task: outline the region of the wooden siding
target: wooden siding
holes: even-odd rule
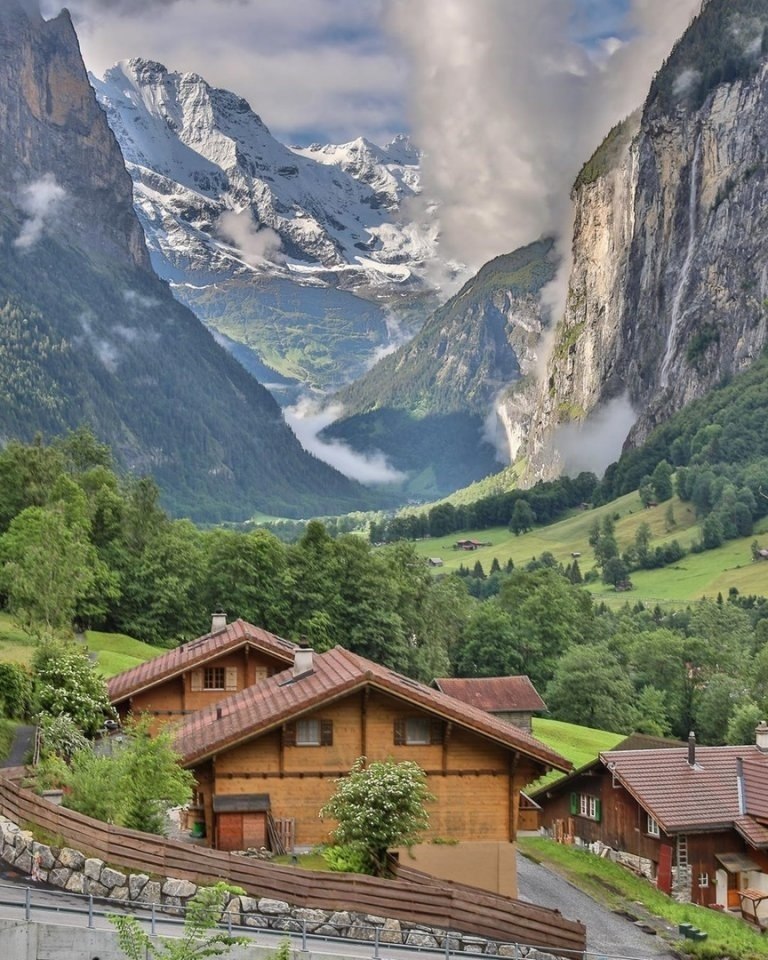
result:
[[[169,722],[176,722],[199,709],[210,706],[253,684],[277,671],[285,668],[285,663],[261,651],[246,647],[241,647],[198,666],[193,666],[181,674],[161,681],[147,689],[133,695],[118,705],[119,715],[124,719],[129,715],[149,714],[156,718],[155,728]],[[203,685],[195,681],[195,675],[201,677],[208,668],[222,668],[236,671],[236,683],[228,689],[194,689]]]
[[[414,745],[395,745],[395,725],[397,720],[431,715],[378,692],[354,693],[305,716],[333,723],[333,742],[331,746],[285,746],[280,731],[272,731],[217,755],[214,766],[214,790],[217,795],[252,793],[269,793],[273,817],[296,819],[296,844],[309,845],[326,841],[334,823],[320,821],[319,810],[334,792],[336,779],[346,774],[360,755],[373,760],[413,760],[426,771],[429,789],[437,799],[429,806],[430,824],[427,836],[457,839],[509,841],[516,837],[517,799],[521,786],[541,771],[530,760],[517,767],[516,754],[497,744],[446,723],[441,743]],[[214,837],[213,822],[208,822],[208,837]]]
[[[210,883],[222,879],[243,887],[250,896],[261,896],[266,889],[271,896],[299,906],[336,910],[353,910],[510,942],[536,945],[551,951],[582,952],[586,946],[586,930],[580,922],[566,920],[555,911],[472,888],[461,887],[409,872],[409,879],[387,880],[365,876],[314,872],[291,867],[281,867],[223,852],[190,845],[108,825],[57,806],[0,778],[0,813],[20,824],[34,824],[85,853],[127,870],[185,879],[198,883]]]

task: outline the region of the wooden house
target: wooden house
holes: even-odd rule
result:
[[[755,745],[712,747],[697,746],[692,736],[687,746],[659,749],[618,749],[603,753],[599,759],[556,784],[533,793],[542,810],[542,825],[559,840],[611,848],[618,860],[649,877],[662,890],[686,901],[738,910],[743,904],[758,905],[758,917],[768,920],[768,725],[760,724]]]
[[[300,848],[327,841],[333,824],[321,821],[318,813],[335,789],[334,780],[347,774],[358,757],[416,761],[425,771],[434,802],[429,805],[430,827],[426,840],[440,839],[440,844],[422,843],[414,852],[416,867],[449,879],[459,879],[512,896],[516,891],[514,852],[521,787],[551,768],[567,770],[571,765],[552,750],[503,720],[338,647],[316,656],[311,650],[297,650],[294,666],[189,717],[177,732],[176,745],[185,766],[196,773],[198,811],[210,844],[224,851],[268,844],[270,822],[279,824]]]
[[[434,681],[435,686],[444,693],[504,720],[528,732],[532,730],[532,718],[535,713],[546,711],[546,705],[527,676],[510,676],[506,677],[476,678],[439,678]]]
[[[208,707],[257,682],[280,671],[293,662],[296,645],[242,620],[227,624],[225,615],[217,614],[213,619],[210,633],[161,654],[110,679],[108,685],[110,699],[122,720],[129,714],[150,714],[156,724],[176,722],[204,707]]]

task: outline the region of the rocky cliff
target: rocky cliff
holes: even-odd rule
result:
[[[584,169],[574,188],[575,220],[572,267],[565,312],[559,324],[547,372],[539,385],[534,422],[528,441],[528,479],[559,473],[558,426],[583,421],[614,399],[627,398],[638,417],[629,442],[638,442],[675,410],[750,364],[765,346],[768,314],[768,146],[768,66],[762,58],[768,6],[763,0],[710,0],[657,76],[639,120],[633,117],[615,129]],[[603,442],[613,444],[617,455],[624,435],[609,436],[612,426],[607,422]]]

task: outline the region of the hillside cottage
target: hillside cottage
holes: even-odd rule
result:
[[[268,844],[271,824],[288,822],[295,844],[304,848],[327,840],[333,824],[319,820],[318,812],[335,789],[334,780],[348,773],[357,758],[414,760],[426,771],[429,789],[436,799],[430,808],[429,840],[442,839],[443,844],[424,843],[415,849],[412,864],[433,874],[515,895],[514,842],[517,830],[521,787],[549,769],[569,770],[570,764],[552,750],[503,720],[338,647],[321,654],[298,648],[292,667],[245,689],[230,698],[187,717],[175,740],[185,766],[195,772],[197,809],[209,843],[218,849],[231,850]]]
[[[110,679],[108,683],[109,698],[122,720],[130,713],[150,715],[156,728],[161,724],[179,721],[200,709],[208,707],[257,682],[280,671],[293,662],[296,645],[239,619],[227,625],[225,614],[214,614],[210,633],[170,650]]]
[[[507,677],[473,678],[440,678],[433,681],[438,690],[463,702],[494,715],[530,733],[532,728],[532,714],[546,711],[546,705],[527,676],[509,676]]]
[[[657,887],[681,900],[738,910],[768,922],[768,726],[764,722],[757,728],[755,745],[712,747],[698,746],[692,734],[687,746],[667,749],[615,750],[603,753],[598,760],[555,785],[533,795],[542,808],[542,825],[558,838],[578,843],[605,845],[615,851],[619,859],[656,882]]]

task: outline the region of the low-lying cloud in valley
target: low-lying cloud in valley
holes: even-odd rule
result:
[[[326,427],[339,418],[343,412],[340,407],[321,408],[306,397],[295,405],[284,410],[285,419],[304,449],[335,468],[345,475],[367,485],[400,483],[406,476],[392,467],[383,453],[367,454],[358,453],[339,440],[325,441],[317,435]]]
[[[584,471],[589,471],[601,476],[609,465],[618,459],[625,439],[637,418],[637,414],[626,394],[610,401],[599,408],[585,421],[565,424],[557,428],[553,440],[553,445],[560,458],[564,472],[572,476]]]
[[[46,173],[42,177],[23,186],[19,192],[18,204],[27,218],[13,244],[19,249],[28,250],[35,245],[55,222],[67,196],[66,190],[59,185],[53,173]]]
[[[283,259],[280,254],[282,240],[279,234],[268,226],[256,226],[249,209],[238,212],[229,210],[223,213],[217,220],[217,227],[221,235],[238,249],[243,260],[251,266],[258,266],[266,261],[279,262]]]

